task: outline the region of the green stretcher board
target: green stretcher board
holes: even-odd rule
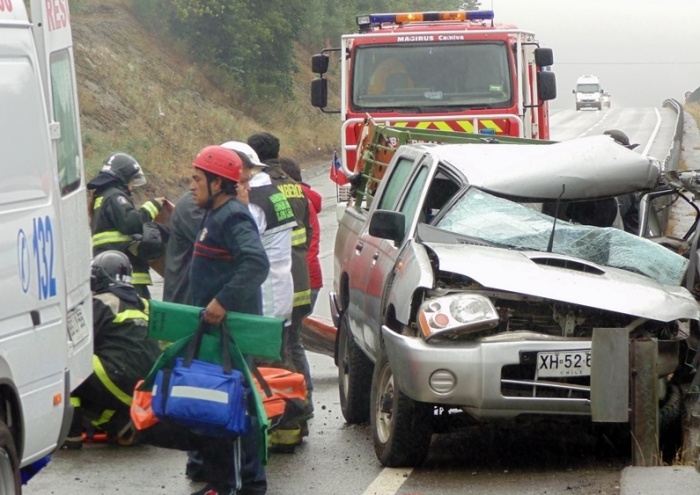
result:
[[[280,319],[247,314],[230,312],[226,318],[226,322],[238,347],[242,353],[276,361],[281,360],[282,334],[284,320]],[[199,326],[201,307],[151,300],[149,318],[149,337],[156,340],[167,342],[173,342],[192,335]]]

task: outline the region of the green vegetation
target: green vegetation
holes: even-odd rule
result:
[[[231,82],[241,85],[247,99],[290,97],[293,93],[293,75],[297,69],[293,55],[294,44],[299,44],[311,51],[337,42],[340,36],[355,29],[355,16],[369,11],[380,12],[447,9],[456,8],[456,2],[448,0],[421,1],[391,0],[350,0],[339,2],[328,0],[267,0],[263,2],[254,0],[130,0],[136,14],[172,40],[177,41],[185,52],[201,63],[210,64],[227,74]]]
[[[452,0],[265,0],[70,0],[75,47],[84,150],[89,178],[95,175],[105,157],[117,150],[133,154],[144,165],[149,181],[147,193],[177,198],[188,182],[192,157],[204,146],[234,139],[244,140],[252,133],[267,130],[279,136],[282,142],[282,153],[300,160],[302,164],[330,161],[332,150],[338,146],[340,122],[337,115],[323,114],[309,104],[310,81],[316,76],[310,72],[310,57],[327,47],[338,46],[342,34],[356,32],[355,17],[362,13],[453,10],[465,2]],[[338,82],[331,74],[330,105],[337,107]]]

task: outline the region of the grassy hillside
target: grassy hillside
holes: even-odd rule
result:
[[[309,87],[313,74],[309,71],[311,53],[295,50],[299,72],[295,75],[294,96],[281,103],[241,101],[239,94],[214,68],[200,66],[180,55],[176,49],[157,37],[133,14],[125,0],[81,0],[72,13],[84,150],[89,179],[96,174],[104,158],[112,151],[123,151],[133,154],[144,167],[149,182],[146,194],[164,195],[175,200],[187,185],[192,157],[204,146],[231,140],[244,140],[252,133],[264,130],[277,134],[282,142],[282,153],[303,162],[330,159],[333,147],[337,145],[340,124],[336,115],[325,115],[309,105]]]

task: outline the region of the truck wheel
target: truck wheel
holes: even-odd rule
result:
[[[20,464],[10,430],[4,423],[0,421],[0,495],[18,495],[21,493],[20,470]]]
[[[349,319],[345,313],[340,322],[338,333],[338,377],[340,401],[342,413],[347,423],[352,424],[368,422],[370,413],[370,390],[372,378],[372,363],[359,347],[354,343],[349,327]]]
[[[580,111],[581,108],[579,104],[576,104],[576,110],[579,111]]]
[[[371,396],[371,411],[370,420],[375,452],[382,465],[390,467],[409,467],[421,465],[428,455],[432,432],[431,416],[433,409],[431,405],[415,401],[404,394],[397,387],[386,352],[382,350],[375,365],[372,381]]]

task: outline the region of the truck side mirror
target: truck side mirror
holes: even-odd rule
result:
[[[544,67],[553,65],[554,62],[552,49],[548,48],[536,48],[534,52],[535,62],[538,67]]]
[[[538,99],[542,101],[547,101],[555,99],[557,95],[556,88],[556,78],[554,73],[549,71],[541,71],[537,73],[538,95]]]
[[[311,102],[312,106],[319,108],[324,108],[327,106],[328,92],[328,79],[317,78],[312,81],[311,86]]]
[[[397,245],[403,240],[405,232],[405,218],[404,213],[386,210],[375,210],[372,215],[369,226],[369,234],[372,236],[393,241]]]
[[[312,56],[312,72],[319,74],[324,74],[328,71],[329,59],[328,55],[324,54],[316,54]]]
[[[572,92],[574,94],[578,93],[577,92],[576,89],[573,89]]]

